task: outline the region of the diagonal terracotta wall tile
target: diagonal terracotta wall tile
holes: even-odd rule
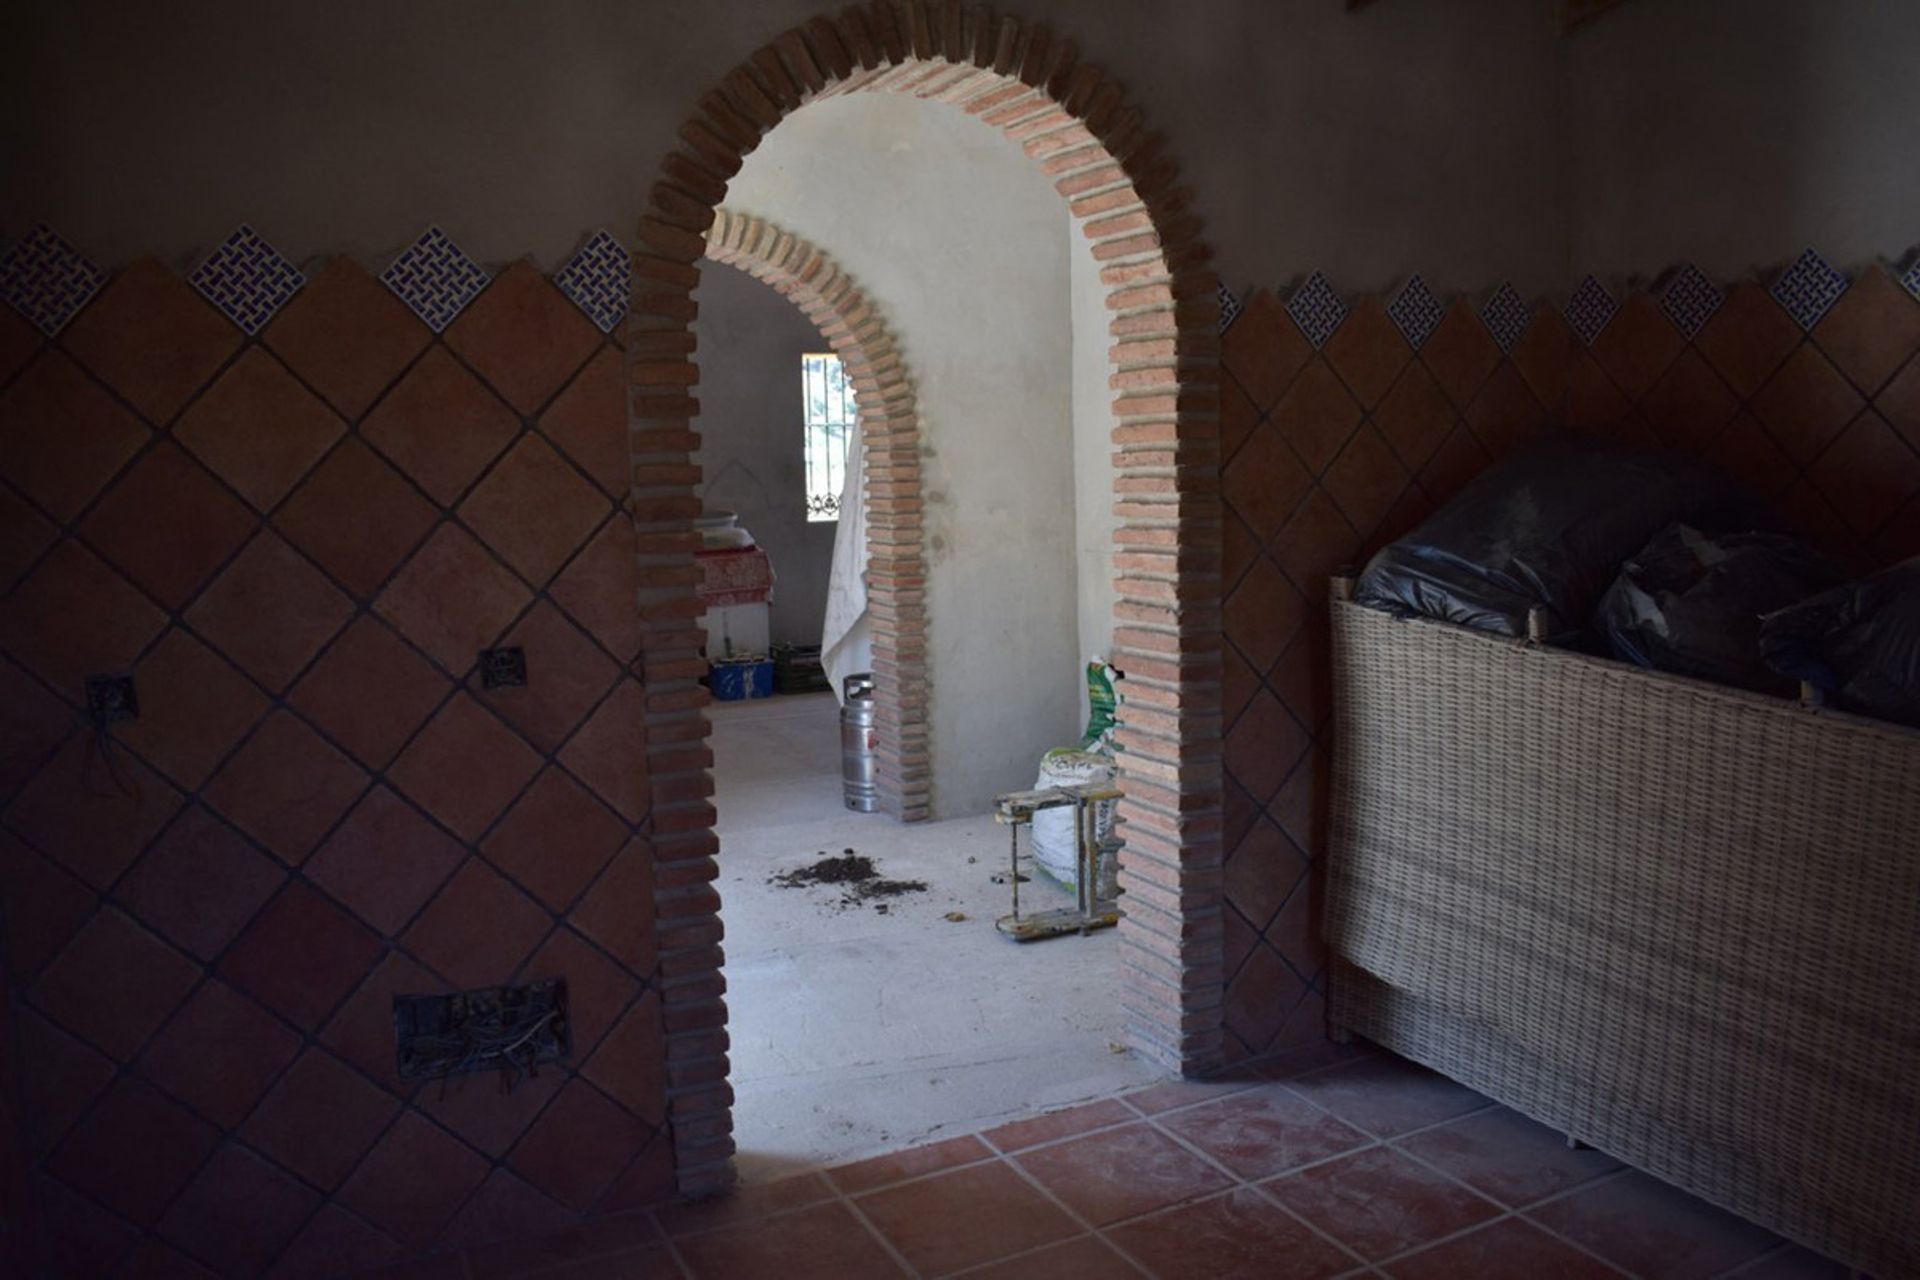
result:
[[[1324,345],[1326,359],[1365,410],[1372,410],[1412,358],[1412,350],[1378,298],[1368,297],[1357,300],[1338,330]]]
[[[366,417],[362,430],[366,439],[409,475],[437,502],[451,504],[518,433],[522,427],[512,410],[442,347],[437,345],[428,350]]]
[[[623,500],[629,489],[631,448],[626,435],[626,361],[620,350],[609,343],[601,347],[540,418],[540,427],[549,440],[580,466],[609,494]]]
[[[0,395],[0,446],[5,447],[5,477],[62,521],[73,518],[150,437],[146,427],[63,352],[49,349]]]
[[[181,448],[164,441],[141,457],[96,505],[79,528],[83,536],[121,570],[171,610],[183,607],[256,528],[254,515]]]
[[[594,531],[610,509],[610,501],[538,435],[524,435],[476,486],[458,510],[464,522],[530,582],[543,585]]]
[[[366,446],[350,438],[317,466],[273,520],[281,532],[359,597],[373,594],[436,524],[439,511]]]
[[[185,621],[235,663],[273,691],[283,690],[352,614],[352,603],[280,537],[263,530],[185,612]]]
[[[510,571],[498,564],[471,535],[450,522],[443,523],[393,578],[373,606],[379,613],[450,672],[460,676],[474,667],[480,649],[490,646],[527,604],[531,593]]]
[[[1893,373],[1920,349],[1920,302],[1881,268],[1875,265],[1860,273],[1813,331],[1812,338],[1861,392],[1870,396],[1882,388]]]
[[[346,429],[338,415],[297,380],[281,362],[263,348],[253,344],[190,406],[173,429],[176,438],[259,509],[265,511],[275,506]]]
[[[267,699],[241,672],[181,628],[171,629],[133,669],[141,716],[115,727],[115,736],[184,787],[199,787],[268,708]]]
[[[62,345],[157,426],[166,425],[240,347],[243,335],[188,284],[154,259],[144,259],[123,270],[60,336]]]
[[[375,277],[348,259],[336,257],[311,275],[306,285],[277,314],[262,333],[265,344],[308,384],[350,420],[359,418],[427,345],[432,336],[423,323]]]
[[[171,785],[116,745],[90,732],[74,733],[5,810],[6,827],[97,889],[107,889],[180,807],[180,795]]]
[[[525,260],[511,264],[446,330],[446,342],[480,372],[522,415],[535,415],[601,343],[601,335],[583,313]]]

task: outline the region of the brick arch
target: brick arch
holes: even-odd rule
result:
[[[932,781],[928,751],[928,693],[924,575],[918,535],[921,492],[917,465],[903,476],[900,457],[919,458],[918,413],[914,386],[883,316],[855,281],[817,246],[762,219],[719,207],[706,236],[705,258],[743,270],[795,303],[843,360],[854,387],[867,482],[869,598],[872,615],[879,801],[885,811],[907,822],[928,816]]]
[[[1117,80],[1078,58],[1075,45],[1046,26],[948,0],[873,0],[787,31],[751,54],[701,99],[662,165],[639,228],[628,336],[634,516],[638,527],[642,643],[668,1087],[677,1176],[682,1193],[701,1194],[729,1184],[733,1149],[711,790],[691,558],[699,509],[692,292],[727,185],[762,135],[807,102],[851,92],[887,92],[949,103],[1000,129],[1053,179],[1100,265],[1112,332],[1117,598],[1112,656],[1126,674],[1120,744],[1125,1001],[1132,1047],[1171,1068],[1194,1074],[1222,1057],[1221,630],[1217,282],[1163,137],[1149,130]],[[922,576],[920,512],[902,509],[889,523],[891,559],[872,578],[898,574],[897,588]],[[911,491],[919,486],[918,448],[903,442],[867,455],[875,476]],[[924,681],[924,645],[897,647],[898,678]]]

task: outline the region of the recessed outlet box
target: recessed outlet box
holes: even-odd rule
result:
[[[517,646],[485,649],[480,652],[480,671],[483,687],[489,689],[524,687],[527,682],[527,668],[524,648]]]
[[[563,1059],[571,1050],[564,978],[554,978],[523,985],[432,995],[395,995],[394,1004],[398,1073],[405,1081],[502,1069],[519,1078],[539,1064]]]
[[[138,718],[138,701],[133,678],[124,676],[95,676],[86,678],[85,687],[88,715],[96,727],[104,729],[110,725]]]

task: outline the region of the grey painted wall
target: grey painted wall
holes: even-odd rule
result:
[[[1632,0],[1566,40],[1555,35],[1552,0],[1380,0],[1352,13],[1330,0],[1024,0],[1010,9],[1051,21],[1130,87],[1181,158],[1229,285],[1280,284],[1316,267],[1350,290],[1383,288],[1414,269],[1444,289],[1510,278],[1525,292],[1554,291],[1588,268],[1648,272],[1687,256],[1726,273],[1819,244],[1838,261],[1902,254],[1914,239],[1920,184],[1908,122],[1920,116],[1920,83],[1904,60],[1920,40],[1920,5],[1878,0]],[[109,266],[150,251],[183,261],[204,253],[244,219],[297,258],[330,251],[380,258],[438,220],[476,256],[493,263],[529,253],[550,268],[595,226],[627,235],[675,129],[716,77],[773,33],[831,6],[815,0],[572,0],[552,6],[513,0],[343,0],[327,5],[262,5],[249,0],[14,0],[0,65],[0,236],[46,219]]]
[[[817,330],[791,302],[742,271],[704,262],[696,326],[702,379],[699,389],[703,448],[695,459],[704,469],[703,495],[709,509],[733,510],[771,558],[776,575],[770,631],[773,641],[819,645],[836,525],[806,520],[800,363],[802,353],[829,349]]]
[[[1569,113],[1566,150],[1572,160],[1569,259],[1572,270],[1647,275],[1686,259],[1722,280],[1790,259],[1809,244],[1842,267],[1879,257],[1897,259],[1920,238],[1920,84],[1912,63],[1920,44],[1920,5],[1904,0],[1638,0],[1616,10],[1568,43]]]
[[[530,253],[550,268],[598,225],[627,237],[675,130],[717,78],[769,36],[834,5],[817,0],[576,0],[542,5],[513,0],[340,0],[324,5],[263,5],[251,0],[14,0],[0,70],[0,235],[46,219],[110,265],[149,251],[184,260],[205,252],[243,219],[295,257],[342,250],[372,259],[392,252],[437,220],[473,255],[493,263]],[[1129,86],[1181,157],[1231,284],[1275,283],[1320,266],[1349,288],[1377,288],[1414,265],[1442,283],[1474,284],[1498,274],[1544,288],[1562,259],[1555,111],[1558,55],[1547,0],[1383,1],[1352,15],[1328,0],[1021,0],[1009,8],[1051,21]]]

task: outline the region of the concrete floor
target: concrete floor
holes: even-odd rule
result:
[[[715,705],[712,711],[720,859],[739,1171],[748,1182],[983,1128],[1033,1111],[1110,1094],[1159,1078],[1160,1070],[1121,1050],[1119,939],[1114,930],[1020,946],[999,935],[993,921],[1009,909],[1007,887],[988,878],[1005,867],[1008,833],[988,816],[904,826],[883,815],[849,812],[841,799],[837,702],[829,693]],[[885,878],[926,881],[929,891],[892,899],[884,915],[869,905],[842,907],[831,888],[780,889],[768,878],[848,848],[872,857]],[[1069,896],[1039,879],[1022,886],[1022,908],[1066,904]]]

